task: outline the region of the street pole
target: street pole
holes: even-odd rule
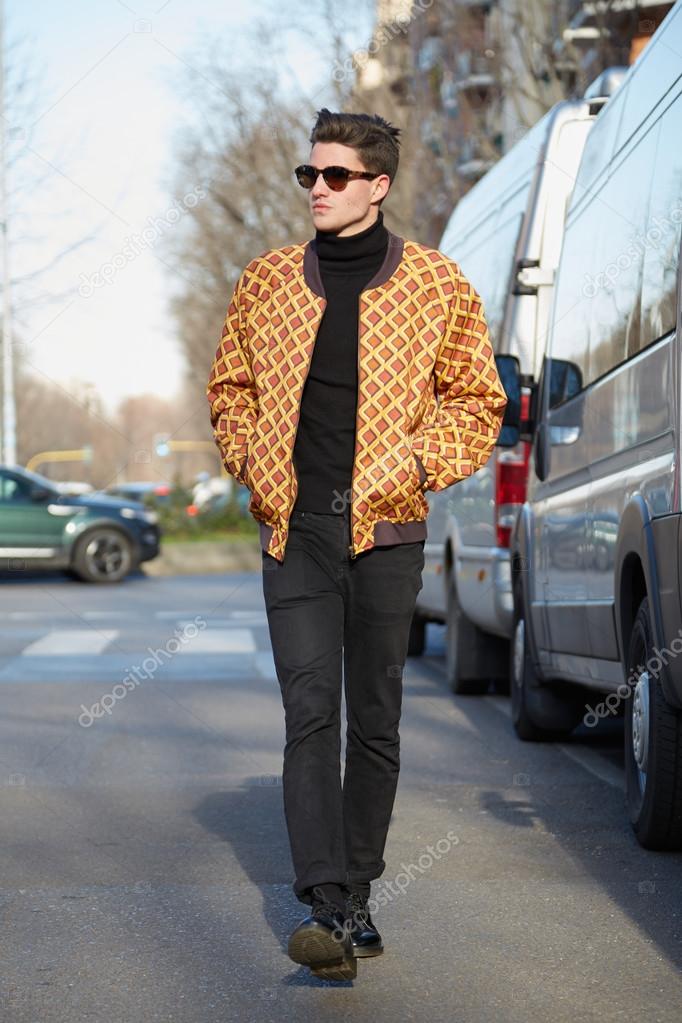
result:
[[[2,461],[9,465],[16,465],[16,421],[11,318],[11,306],[9,260],[8,215],[6,171],[6,137],[4,42],[4,0],[0,0],[0,228],[2,235],[1,245],[2,271],[2,370],[3,376],[2,399]]]

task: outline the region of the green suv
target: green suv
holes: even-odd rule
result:
[[[41,475],[20,467],[0,465],[0,572],[15,572],[33,568],[56,568],[88,582],[118,582],[142,562],[156,557],[159,553],[160,535],[156,512],[148,509],[139,501],[117,499],[97,494],[73,495],[60,492],[56,483]]]

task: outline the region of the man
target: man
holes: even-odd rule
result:
[[[370,883],[386,869],[383,854],[397,786],[402,679],[411,622],[422,580],[428,504],[423,491],[440,491],[478,470],[489,458],[501,426],[506,397],[498,377],[480,297],[455,263],[438,251],[392,234],[384,225],[381,207],[398,169],[399,130],[377,115],[333,113],[323,108],[311,133],[310,162],[295,169],[299,184],[306,189],[316,238],[265,252],[247,265],[235,287],[207,387],[212,427],[227,470],[251,492],[249,510],[260,524],[264,600],[287,728],[283,770],[284,806],[295,873],[294,894],[313,909],[290,936],[288,955],[324,978],[356,977],[356,959],[381,954],[384,945],[369,912]],[[342,675],[347,707],[346,757],[343,784],[340,775],[340,720]]]

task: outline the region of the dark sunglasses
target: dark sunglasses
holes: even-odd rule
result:
[[[350,170],[339,166],[330,166],[323,169],[316,168],[311,165],[299,165],[294,172],[300,185],[304,188],[311,189],[321,173],[325,182],[332,191],[343,191],[350,180],[361,179],[371,180],[379,176],[375,173]]]

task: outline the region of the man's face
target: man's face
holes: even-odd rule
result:
[[[315,184],[308,192],[308,199],[314,226],[316,230],[333,232],[342,236],[357,233],[369,227],[376,219],[379,201],[387,194],[391,182],[387,174],[381,174],[372,180],[358,179],[349,181],[343,191],[333,191],[319,174]],[[309,163],[320,170],[330,166],[341,166],[350,170],[367,171],[356,150],[338,143],[315,143],[311,150]]]

